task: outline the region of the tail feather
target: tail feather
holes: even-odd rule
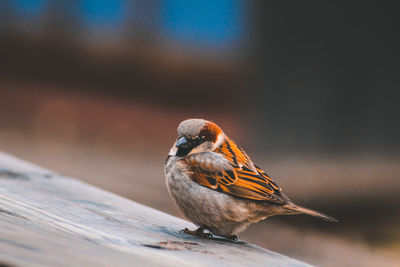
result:
[[[289,213],[294,214],[305,214],[309,215],[322,219],[326,221],[333,222],[338,222],[338,220],[321,212],[317,211],[294,204],[291,204],[286,207],[287,208],[288,208]]]

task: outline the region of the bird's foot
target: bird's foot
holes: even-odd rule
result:
[[[180,233],[190,234],[191,235],[195,235],[195,233],[196,231],[189,230],[188,228],[183,228],[185,229],[180,230]]]
[[[227,237],[227,239],[234,241],[237,241],[238,239],[236,235],[232,235],[232,236]]]
[[[180,233],[184,233],[196,236],[207,238],[213,238],[213,235],[210,233],[206,233],[204,232],[204,228],[199,227],[197,230],[193,231],[194,230],[188,230],[190,229],[186,228],[180,231]]]

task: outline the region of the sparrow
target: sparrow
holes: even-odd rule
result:
[[[184,215],[191,221],[199,227],[194,232],[186,228],[182,232],[190,234],[211,237],[213,234],[237,241],[237,235],[242,232],[251,224],[275,215],[306,214],[337,223],[336,219],[320,212],[294,204],[282,191],[266,172],[255,164],[240,146],[239,146],[223,132],[219,126],[212,122],[202,119],[188,119],[181,122],[177,129],[178,137],[169,152],[164,164],[167,187],[170,195]]]

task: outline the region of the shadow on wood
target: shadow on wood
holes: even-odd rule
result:
[[[151,266],[175,266],[179,265],[192,266],[214,265],[221,266],[232,265],[255,266],[307,266],[307,264],[244,242],[234,242],[221,239],[211,240],[190,236],[179,232],[183,227],[195,228],[195,226],[185,221],[68,177],[63,176],[12,157],[0,152],[0,266],[130,266],[134,265]]]

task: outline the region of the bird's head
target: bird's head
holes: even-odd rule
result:
[[[176,141],[170,151],[169,155],[174,156],[183,157],[190,154],[202,152],[213,151],[224,142],[225,138],[223,131],[214,123],[203,119],[188,119],[181,122],[177,128],[178,136]]]

